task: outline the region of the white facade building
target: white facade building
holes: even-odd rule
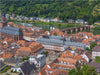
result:
[[[94,60],[96,56],[100,56],[100,46],[95,46],[92,50],[92,57]]]
[[[35,64],[37,68],[39,68],[43,67],[46,63],[46,56],[41,54],[36,55],[38,56],[30,56],[29,61],[30,63],[34,63]]]
[[[21,68],[19,67],[13,67],[10,69],[14,72],[17,71],[15,72],[20,72],[21,70]]]

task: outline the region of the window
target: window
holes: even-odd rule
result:
[[[63,66],[63,70],[65,70],[65,68]]]
[[[74,66],[74,64],[71,65]]]
[[[70,65],[70,63],[68,61],[68,65]]]
[[[63,61],[61,61],[61,64],[63,64]]]
[[[66,64],[66,62],[63,63]]]

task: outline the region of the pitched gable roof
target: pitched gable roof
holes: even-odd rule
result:
[[[0,62],[0,67],[1,69],[4,65],[5,67],[5,62],[4,64],[1,60]]]
[[[35,71],[36,70],[36,66],[34,64],[30,64],[27,60],[27,62],[23,63],[20,67],[22,71],[24,74],[25,75],[31,75],[29,74],[33,71],[31,70]]]
[[[20,29],[15,27],[6,26],[2,28],[1,27],[0,32],[12,35],[22,35],[22,33]]]

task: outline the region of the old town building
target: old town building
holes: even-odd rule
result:
[[[19,40],[23,39],[23,34],[21,30],[21,29],[15,27],[9,26],[7,26],[7,22],[5,16],[5,12],[3,11],[1,15],[0,29],[0,38],[2,39],[8,37],[6,38],[11,38],[15,40]]]

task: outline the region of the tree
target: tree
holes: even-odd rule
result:
[[[14,10],[14,7],[12,5],[9,9],[9,10],[11,13],[12,14]]]
[[[98,43],[94,42],[92,43],[91,43],[90,47],[90,51],[92,51],[92,48],[96,46],[97,44]]]
[[[77,67],[76,71],[75,69],[70,70],[68,74],[69,75],[97,75],[97,73],[94,67],[90,67],[86,64],[85,64],[80,68],[81,67]]]
[[[71,18],[76,20],[77,19],[81,18],[89,22],[89,23],[93,23],[96,20],[100,20],[99,10],[96,9],[99,9],[100,5],[100,1],[96,2],[96,1],[91,2],[93,1],[88,1],[88,0],[83,2],[82,0],[80,1],[76,0],[72,1],[65,0],[67,1],[57,1],[57,0],[55,1],[51,0],[53,1],[46,0],[48,1],[35,1],[37,0],[31,1],[33,0],[25,1],[11,1],[13,2],[9,1],[4,1],[6,0],[2,1],[1,2],[1,11],[4,7],[7,13],[13,13],[11,12],[18,14],[29,16],[34,16],[43,17],[43,16],[45,17],[54,18],[58,16],[61,19],[65,21],[67,21],[67,19]],[[92,15],[92,12],[96,12],[94,13]],[[92,16],[94,15],[96,14],[96,16]]]
[[[57,33],[55,31],[54,35],[57,36]]]
[[[8,73],[6,73],[6,75],[11,75]]]
[[[59,24],[59,28],[61,29],[61,24]]]
[[[69,71],[68,74],[69,75],[74,75],[76,71],[77,70],[73,69]]]
[[[86,49],[88,52],[90,50],[87,46]]]
[[[100,63],[100,56],[96,56],[95,59],[95,61],[96,63]]]
[[[88,75],[97,75],[97,72],[96,72],[94,67],[88,67],[86,72],[87,74]]]
[[[94,36],[95,35],[100,34],[100,27],[95,27],[93,31]]]
[[[47,56],[48,55],[48,51],[46,51],[41,54],[43,54]]]

